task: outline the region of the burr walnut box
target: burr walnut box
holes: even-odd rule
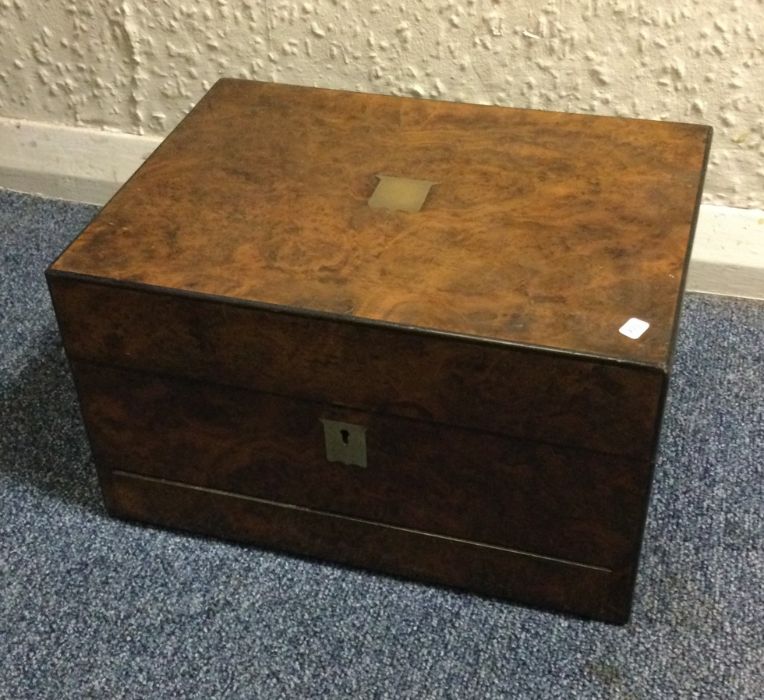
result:
[[[221,79],[48,269],[48,283],[77,389],[107,509],[118,517],[217,536],[613,622],[628,620],[687,262],[711,134],[706,126],[510,109]]]

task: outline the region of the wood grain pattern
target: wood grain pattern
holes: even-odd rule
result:
[[[207,95],[53,266],[58,270],[476,336],[667,366],[675,317],[710,136],[709,127],[476,106],[230,80],[222,80]],[[421,213],[373,210],[366,205],[379,173],[436,181]],[[632,315],[649,321],[650,330],[636,342],[619,334],[618,329]]]
[[[661,370],[599,362],[552,353],[535,352],[504,346],[422,335],[416,332],[286,314],[206,299],[94,283],[53,274],[49,280],[61,332],[69,355],[75,359],[194,378],[381,413],[417,418],[528,439],[650,460],[654,450],[666,375]]]
[[[74,362],[73,367],[83,398],[83,411],[95,449],[109,470],[120,470],[436,533],[612,569],[627,569],[634,561],[652,468],[648,459],[641,462],[586,451],[518,441],[489,434],[381,414],[372,414],[229,387]],[[352,467],[326,461],[321,417],[366,426],[368,468]]]

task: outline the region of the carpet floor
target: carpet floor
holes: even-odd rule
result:
[[[96,212],[95,207],[0,191],[0,698],[689,698],[764,698],[764,303],[701,295],[686,297],[631,624],[617,627],[545,613],[501,602],[292,557],[113,520],[105,514],[43,276],[43,270]]]

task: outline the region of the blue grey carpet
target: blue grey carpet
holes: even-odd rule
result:
[[[43,277],[43,269],[96,211],[93,207],[0,191],[1,300],[0,354],[0,698],[494,698],[764,698],[764,552],[762,547],[764,440],[764,304],[691,294],[686,300],[632,622],[621,628],[535,611],[500,602],[210,540],[118,522],[105,515]]]

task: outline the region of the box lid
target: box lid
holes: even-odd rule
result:
[[[218,296],[304,313],[348,317],[361,322],[390,324],[663,367],[667,366],[711,135],[707,126],[480,106],[225,79],[218,82],[50,268],[53,272],[78,274],[127,284]]]

